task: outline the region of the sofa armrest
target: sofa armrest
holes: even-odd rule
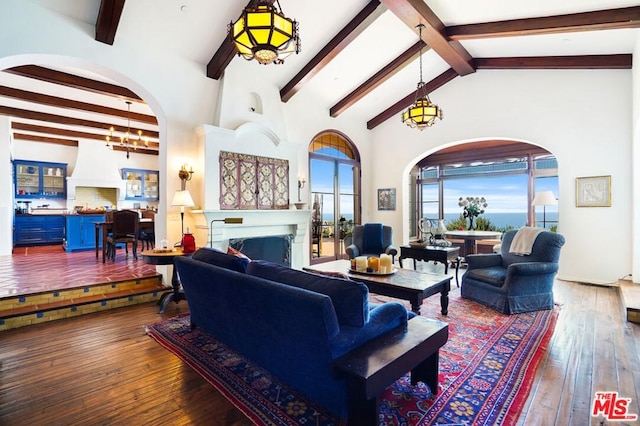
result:
[[[406,307],[400,303],[396,302],[387,302],[371,309],[369,320],[363,327],[347,326],[340,325],[340,332],[336,337],[332,339],[332,355],[334,359],[360,346],[368,341],[381,335],[399,326],[406,326],[408,319],[408,315]]]
[[[351,244],[345,248],[345,252],[346,252],[350,259],[357,257],[360,255],[358,247],[354,244]]]
[[[468,265],[468,270],[475,269],[479,269],[500,266],[502,265],[502,255],[493,253],[491,254],[477,254],[465,256],[465,260]]]

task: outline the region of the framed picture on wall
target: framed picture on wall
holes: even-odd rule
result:
[[[581,177],[576,178],[576,207],[607,207],[611,206],[611,175],[605,176]]]
[[[395,188],[385,188],[383,189],[378,189],[378,210],[395,210],[396,202],[396,195]]]

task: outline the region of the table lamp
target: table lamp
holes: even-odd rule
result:
[[[184,235],[184,207],[194,207],[194,202],[188,190],[184,190],[179,190],[175,192],[171,205],[181,208],[181,217],[182,235]]]
[[[546,205],[558,205],[556,198],[554,196],[552,191],[543,191],[535,194],[535,196],[532,202],[532,206],[543,206],[543,228],[546,228]]]

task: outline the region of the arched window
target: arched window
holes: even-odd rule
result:
[[[457,205],[460,197],[485,197],[488,205],[483,216],[482,226],[488,226],[490,230],[502,231],[527,225],[554,229],[558,223],[558,205],[532,205],[535,195],[543,191],[551,191],[554,197],[558,198],[558,181],[557,162],[553,154],[538,146],[516,141],[491,140],[453,146],[434,153],[424,158],[413,168],[410,181],[412,212],[410,220],[412,235],[417,235],[417,223],[420,218],[443,218],[447,226],[465,227],[465,220],[460,217],[463,209]]]
[[[360,197],[360,156],[353,143],[344,135],[336,131],[326,131],[315,136],[309,146],[309,164],[312,217],[311,261],[338,259],[343,257],[345,243],[349,244],[351,231],[354,224],[360,223],[361,202]]]

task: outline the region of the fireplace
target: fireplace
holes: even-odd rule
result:
[[[196,226],[199,231],[206,232],[206,237],[207,244],[225,251],[229,245],[229,240],[256,238],[274,236],[280,237],[285,236],[290,240],[290,266],[300,270],[304,265],[309,263],[309,248],[304,242],[309,229],[311,211],[307,210],[204,210],[201,217]],[[229,217],[240,217],[244,220],[242,224],[225,224],[223,220]]]

